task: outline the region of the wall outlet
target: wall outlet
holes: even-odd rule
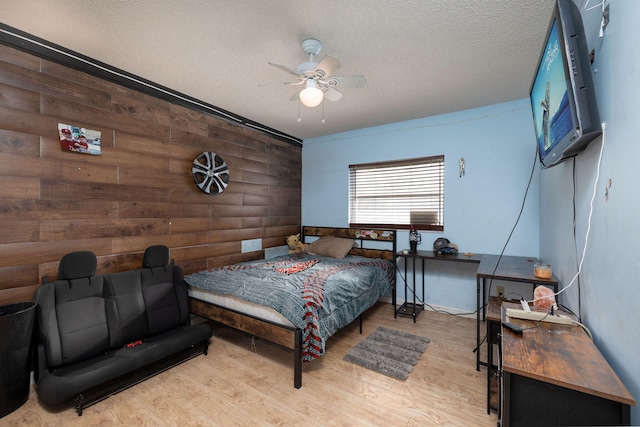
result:
[[[258,239],[244,240],[242,241],[241,248],[242,253],[251,252],[262,250],[262,240],[263,239],[259,238]]]
[[[502,286],[497,286],[496,288],[497,296],[500,298],[504,298],[504,287]]]

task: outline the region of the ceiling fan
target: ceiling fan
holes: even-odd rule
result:
[[[320,62],[315,62],[315,56],[319,54],[322,49],[322,45],[320,41],[310,38],[303,41],[301,45],[305,53],[309,55],[309,61],[299,64],[294,71],[285,66],[269,62],[269,65],[286,72],[296,78],[296,82],[285,83],[285,85],[305,85],[302,89],[289,99],[292,101],[299,100],[304,105],[308,107],[314,107],[319,105],[325,98],[331,101],[337,101],[344,95],[337,88],[345,87],[362,88],[367,81],[362,75],[342,76],[334,76],[333,73],[341,66],[341,62],[333,56],[324,56]]]

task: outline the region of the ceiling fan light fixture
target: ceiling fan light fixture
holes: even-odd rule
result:
[[[299,98],[303,105],[310,108],[318,106],[322,102],[323,98],[323,91],[317,87],[316,81],[312,79],[308,79],[306,83],[306,87],[299,94]]]

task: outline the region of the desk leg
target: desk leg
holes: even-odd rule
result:
[[[398,284],[397,275],[397,270],[396,272],[396,278],[395,285],[392,291],[392,299],[394,314],[394,319],[397,318],[397,282]]]
[[[487,414],[490,414],[491,404],[490,405],[491,389],[491,381],[492,359],[492,348],[490,342],[488,346],[487,361],[487,386],[486,390],[487,394]],[[490,332],[488,326],[487,328],[487,335],[488,337]]]
[[[421,310],[425,309],[426,298],[425,291],[425,260],[426,259],[422,258],[422,294],[421,298],[422,298]]]
[[[398,318],[397,317],[397,295],[398,275],[398,271],[397,256],[394,261],[394,271],[395,277],[394,286],[392,292],[392,301],[394,313],[394,319]]]
[[[475,348],[476,356],[476,370],[480,372],[480,314],[481,306],[480,308],[481,290],[481,278],[477,276],[477,286],[476,293],[477,299],[476,322],[476,350]]]
[[[488,298],[487,293],[488,289],[487,289],[485,280],[483,277],[481,286],[482,288],[482,309],[483,315],[482,319],[486,321],[486,314],[488,303]]]

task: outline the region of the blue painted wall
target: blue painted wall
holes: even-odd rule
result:
[[[637,24],[640,13],[640,2],[629,0],[610,1],[610,22],[602,38],[598,37],[599,22],[586,26],[592,12],[583,12],[587,36],[597,53],[593,68],[601,118],[606,124],[604,136],[596,140],[574,160],[540,172],[541,190],[540,210],[541,214],[540,255],[553,266],[555,274],[567,289],[559,301],[581,314],[583,322],[592,330],[596,344],[636,399],[640,398],[640,314],[637,304],[640,299],[640,200],[639,196],[640,170],[637,163],[640,158],[640,78],[640,28]],[[640,425],[640,410],[636,406],[632,411],[632,425]],[[576,208],[576,240],[573,233],[573,204],[574,192]],[[585,255],[579,277],[569,286],[577,272],[583,251]],[[574,165],[577,185],[573,186]],[[602,150],[602,156],[599,170],[598,161]],[[593,197],[593,211],[589,220]]]
[[[422,244],[418,249],[431,249],[433,241],[442,235],[459,246],[461,252],[488,253],[500,254],[520,212],[529,179],[535,160],[535,139],[528,100],[520,100],[476,109],[349,132],[303,141],[302,223],[307,225],[348,227],[348,165],[356,163],[365,163],[445,154],[445,224],[443,233],[422,231]],[[427,275],[426,302],[465,311],[475,311],[475,265],[435,263],[429,262]],[[539,252],[539,172],[536,168],[520,221],[504,253],[537,257]],[[408,233],[403,231],[399,233],[399,249],[408,248]],[[459,176],[459,158],[465,158],[466,172],[463,178]],[[404,300],[404,290],[401,284],[398,299]]]
[[[547,170],[536,168],[521,218],[504,254],[536,256],[550,264],[565,290],[559,301],[579,314],[593,333],[596,344],[635,398],[640,397],[640,309],[640,197],[638,192],[640,169],[637,164],[640,159],[640,28],[637,23],[640,12],[640,2],[629,0],[610,1],[610,22],[602,38],[598,38],[599,10],[583,11],[587,36],[596,52],[596,59],[593,65],[601,117],[606,123],[605,134],[574,159]],[[348,226],[348,164],[445,154],[445,231],[441,233],[422,233],[424,249],[442,234],[460,246],[460,250],[481,253],[500,253],[518,216],[535,156],[535,146],[529,105],[527,99],[471,110],[328,136],[304,141],[303,156],[302,223],[306,225]],[[475,266],[440,266],[436,263],[428,266],[426,302],[463,311],[475,310]],[[458,159],[463,156],[467,163],[466,176],[458,177]],[[631,424],[640,425],[640,408],[632,407]],[[402,231],[399,235],[400,248],[407,246],[408,234]],[[574,280],[583,251],[585,255],[578,280]],[[576,230],[574,235],[574,193]]]

